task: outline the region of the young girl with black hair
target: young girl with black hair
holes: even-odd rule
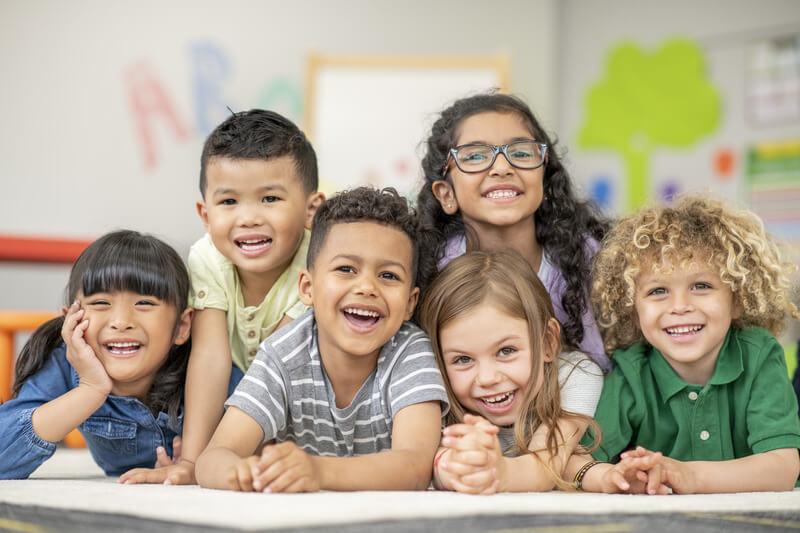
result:
[[[555,145],[524,102],[511,95],[491,93],[472,96],[457,101],[440,114],[426,143],[427,152],[422,162],[425,181],[418,195],[417,205],[424,227],[420,235],[423,251],[420,255],[421,285],[423,289],[448,262],[468,251],[514,249],[527,260],[544,284],[552,299],[566,344],[584,351],[607,372],[610,366],[588,299],[591,260],[608,227],[589,202],[578,201],[573,192],[570,177],[560,161]]]
[[[80,430],[94,459],[107,475],[119,475],[134,467],[152,467],[158,459],[162,463],[178,452],[173,446],[181,432],[183,391],[188,358],[191,310],[187,308],[189,285],[188,273],[178,254],[169,246],[156,238],[131,231],[117,231],[106,235],[91,244],[79,257],[72,268],[66,292],[64,316],[52,319],[37,329],[23,348],[16,365],[14,397],[0,407],[0,478],[26,478],[55,452],[57,443],[76,427]]]

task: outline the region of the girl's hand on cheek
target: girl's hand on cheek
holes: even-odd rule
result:
[[[67,310],[61,332],[62,338],[67,346],[67,360],[76,370],[80,379],[80,386],[90,388],[97,391],[106,396],[111,393],[112,382],[108,374],[93,350],[86,341],[84,337],[86,331],[89,326],[89,319],[85,317],[85,312],[76,300]]]

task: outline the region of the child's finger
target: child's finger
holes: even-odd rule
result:
[[[264,487],[264,491],[267,492],[278,493],[287,492],[288,487],[292,485],[297,481],[302,478],[300,465],[291,465],[286,468],[272,481]]]
[[[235,465],[232,480],[229,477],[229,484],[233,490],[237,490],[245,492],[251,492],[254,490],[253,483],[253,477],[251,471],[251,465],[249,461],[243,460],[245,461],[240,461]]]
[[[483,449],[492,448],[494,437],[484,434],[470,434],[462,437],[444,436],[441,441],[442,446],[455,450],[466,450]]]
[[[256,490],[263,490],[267,487],[289,468],[292,466],[286,459],[282,457],[276,460],[272,460],[269,464],[263,464],[263,454],[261,459],[258,464],[259,469],[253,469],[254,486]]]
[[[465,417],[465,422],[475,426],[480,427],[484,431],[488,432],[491,434],[495,434],[499,433],[499,427],[482,417],[476,415],[467,414]]]
[[[451,481],[452,489],[460,493],[473,494],[481,494],[482,488],[470,485],[463,483],[457,476]]]
[[[182,445],[182,440],[180,436],[175,436],[173,439],[173,448],[172,463],[178,463],[181,457]]]
[[[494,494],[498,492],[499,486],[499,480],[495,479],[495,481],[489,486],[481,492],[481,494],[486,495]]]
[[[651,495],[657,494],[658,487],[661,485],[662,475],[662,466],[659,464],[657,464],[647,472],[647,478],[648,476],[646,492]]]
[[[305,477],[301,477],[292,484],[285,488],[284,493],[291,493],[310,492],[318,490],[314,487],[309,478]]]
[[[137,468],[129,471],[120,476],[119,482],[125,484],[162,484],[166,476],[166,471],[162,469]]]
[[[451,474],[461,476],[473,473],[486,468],[486,465],[475,466],[451,460],[452,461],[440,462],[439,467],[442,470]]]
[[[460,463],[473,466],[481,466],[489,464],[491,457],[486,450],[465,450],[463,451],[455,451],[450,453],[450,457],[447,458],[446,463]]]
[[[616,470],[612,470],[610,475],[613,484],[620,490],[624,492],[630,490],[630,485],[623,473]]]
[[[465,435],[474,431],[474,427],[467,424],[454,424],[449,426],[445,427],[442,433],[447,436],[460,437]]]
[[[496,470],[493,468],[488,468],[472,473],[460,476],[459,477],[461,482],[468,485],[480,488],[481,492],[484,490],[494,482],[496,478]]]
[[[172,459],[167,455],[165,447],[159,446],[156,449],[156,459],[155,468],[159,468],[168,466],[172,464]]]
[[[264,468],[286,456],[297,448],[295,444],[288,441],[279,444],[275,444],[264,446],[259,460],[259,464],[263,470]]]

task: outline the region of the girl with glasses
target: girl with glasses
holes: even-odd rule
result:
[[[570,177],[560,161],[555,145],[524,102],[511,95],[488,93],[460,99],[444,110],[434,124],[426,142],[427,152],[422,162],[425,180],[416,202],[425,229],[420,234],[423,252],[420,256],[420,278],[423,289],[451,260],[469,251],[514,249],[524,257],[541,279],[552,299],[565,343],[586,353],[607,372],[611,364],[603,349],[603,345],[588,299],[591,260],[608,227],[591,203],[579,201],[573,191]]]

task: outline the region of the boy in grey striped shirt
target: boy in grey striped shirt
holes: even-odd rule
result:
[[[226,404],[227,410],[207,449],[198,459],[197,478],[201,486],[245,491],[292,492],[323,490],[400,490],[425,489],[430,481],[432,461],[439,442],[441,415],[448,408],[446,392],[428,339],[420,329],[407,321],[413,314],[419,291],[415,284],[417,267],[416,219],[405,201],[393,189],[358,188],[335,196],[318,209],[314,219],[306,268],[299,277],[300,298],[312,309],[265,340],[246,375]]]

